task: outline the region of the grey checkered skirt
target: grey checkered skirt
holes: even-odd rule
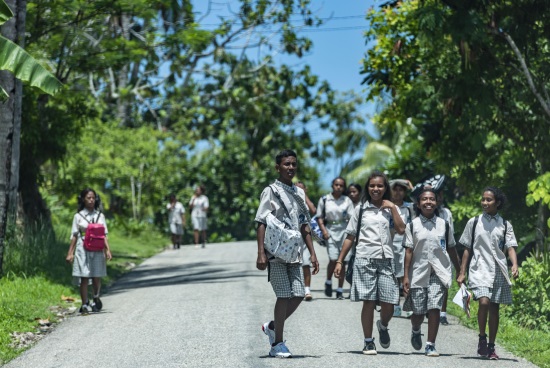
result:
[[[394,304],[399,303],[399,290],[398,283],[393,271],[393,263],[391,259],[378,259],[356,258],[354,265],[352,284],[350,292],[352,301],[378,301]]]
[[[269,279],[273,289],[277,298],[305,297],[304,281],[302,266],[300,263],[291,263],[269,262]]]
[[[474,296],[474,300],[478,300],[482,297],[486,297],[490,299],[491,302],[501,304],[512,304],[512,294],[511,287],[508,283],[503,273],[499,266],[495,264],[495,278],[492,287],[480,286],[481,287],[472,288],[472,292]]]
[[[428,310],[435,309],[441,310],[446,295],[448,291],[435,273],[431,273],[429,281],[429,284],[427,288],[411,288],[407,297],[403,305],[403,311],[413,311],[413,314],[418,315],[422,315],[427,314]]]
[[[82,277],[88,278],[101,277],[107,276],[106,263],[104,252],[89,252],[84,249],[82,238],[79,236],[77,240],[73,265],[73,269],[72,273],[74,285],[79,285]]]

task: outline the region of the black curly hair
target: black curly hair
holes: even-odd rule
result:
[[[508,203],[508,200],[506,195],[497,187],[488,186],[484,188],[483,193],[489,191],[493,193],[496,202],[501,202],[497,205],[497,209],[500,210],[504,208]]]

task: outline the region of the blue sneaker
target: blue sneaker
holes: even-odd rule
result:
[[[262,325],[262,330],[268,337],[270,346],[272,346],[274,344],[275,340],[275,331],[269,328],[270,320]]]

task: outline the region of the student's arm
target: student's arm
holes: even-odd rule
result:
[[[267,267],[267,259],[264,248],[265,235],[266,225],[262,223],[258,223],[257,232],[257,244],[258,248],[257,263],[256,265],[257,269],[261,270],[265,270]]]
[[[337,279],[338,277],[339,279],[342,268],[343,263],[345,258],[352,247],[354,242],[355,237],[352,235],[348,234],[343,244],[342,249],[336,262],[336,264],[334,274]]]
[[[405,230],[405,224],[402,219],[397,206],[392,202],[388,200],[383,200],[382,204],[381,209],[386,208],[390,208],[393,219],[394,225],[394,229],[397,233],[401,235],[404,234]]]
[[[105,239],[105,243],[104,254],[107,261],[110,261],[112,258],[112,254],[110,250],[110,247],[106,236]]]
[[[301,233],[305,243],[310,253],[311,257],[310,256],[311,263],[313,267],[313,271],[312,274],[315,275],[319,272],[319,264],[316,255],[312,240],[311,234],[311,230],[309,226],[309,224],[302,224],[301,229]]]
[[[404,266],[403,287],[403,291],[408,294],[410,290],[409,270],[412,259],[413,252],[413,248],[406,248],[405,253]]]
[[[66,258],[66,262],[69,263],[73,263],[74,259],[75,249],[76,247],[77,235],[73,235],[73,236],[71,239],[70,245]]]
[[[307,207],[311,215],[315,215],[316,213],[316,208],[312,201],[309,198],[306,193],[305,198]]]
[[[512,269],[511,267],[513,277],[516,278],[520,275],[519,274],[517,262],[517,257],[515,249],[515,247],[509,247],[508,250],[508,256],[512,264]]]
[[[455,269],[457,275],[459,274],[461,270],[461,266],[459,260],[458,254],[456,248],[457,247],[452,247],[448,249],[448,253],[452,263]]]

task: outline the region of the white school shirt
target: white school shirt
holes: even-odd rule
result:
[[[276,179],[273,190],[278,192],[287,209],[290,214],[290,218],[279,200],[268,185],[262,192],[260,198],[260,204],[256,214],[255,221],[266,225],[266,217],[271,212],[277,219],[290,225],[295,230],[300,231],[302,224],[309,224],[306,215],[301,213],[299,205],[293,195],[287,192],[291,190],[298,194],[305,202],[305,192],[300,188],[294,185],[291,187],[277,180]],[[297,258],[289,263],[301,263],[302,259],[303,249],[301,249]],[[285,261],[275,258],[266,251],[268,254],[269,261],[285,263]]]
[[[439,213],[439,215],[437,215],[449,223],[450,228],[450,232],[454,234],[454,226],[453,219],[451,211],[448,208],[441,206],[438,207]]]
[[[408,224],[410,222],[414,219],[415,215],[412,203],[408,202],[403,202],[403,204],[397,208],[404,223],[404,224]],[[395,233],[393,239],[393,245],[395,250],[402,249],[405,236],[405,234],[401,234]]]
[[[104,214],[99,212],[97,209],[91,212],[86,209],[84,209],[74,214],[73,221],[71,231],[71,238],[75,235],[80,242],[85,237],[83,236],[88,226],[88,224],[93,222],[105,225],[105,236],[108,232]]]
[[[342,195],[336,200],[333,196],[331,192],[319,200],[316,214],[317,218],[323,218],[323,209],[325,209],[325,226],[329,225],[333,222],[342,223],[344,224],[348,222],[352,215],[354,211],[354,207],[353,203],[349,197]]]
[[[178,201],[175,204],[174,208],[172,208],[170,203],[168,203],[166,207],[168,211],[168,219],[170,224],[174,223],[175,224],[183,224],[182,217],[182,216],[185,212],[185,210],[182,203]]]
[[[429,286],[429,281],[432,271],[436,274],[446,288],[450,287],[452,280],[451,260],[446,249],[455,247],[456,243],[450,227],[447,240],[445,236],[446,230],[446,220],[434,215],[431,219],[421,215],[412,221],[413,231],[411,233],[411,224],[406,224],[404,247],[413,249],[412,259],[409,269],[410,288],[425,288]]]
[[[360,233],[355,253],[356,258],[393,259],[393,250],[392,239],[394,234],[392,213],[389,209],[380,209],[371,204],[368,201],[363,204],[363,210]],[[357,232],[358,218],[361,206],[357,206],[352,217],[349,222],[345,232],[349,235],[356,236]]]
[[[193,205],[191,216],[194,217],[199,218],[203,218],[207,217],[207,211],[206,211],[209,207],[209,202],[208,198],[204,195],[201,195],[193,199],[192,197],[190,201],[189,202],[189,206]]]
[[[470,262],[468,280],[470,288],[485,286],[492,288],[496,273],[496,263],[510,286],[511,282],[509,278],[505,252],[511,247],[517,248],[517,243],[511,222],[507,222],[507,231],[505,235],[506,240],[504,245],[504,219],[498,214],[491,216],[485,213],[481,217],[477,216],[469,220],[459,241],[464,246],[470,249],[472,238],[472,228],[476,217],[479,218],[475,231],[474,248],[473,250],[474,254]]]

